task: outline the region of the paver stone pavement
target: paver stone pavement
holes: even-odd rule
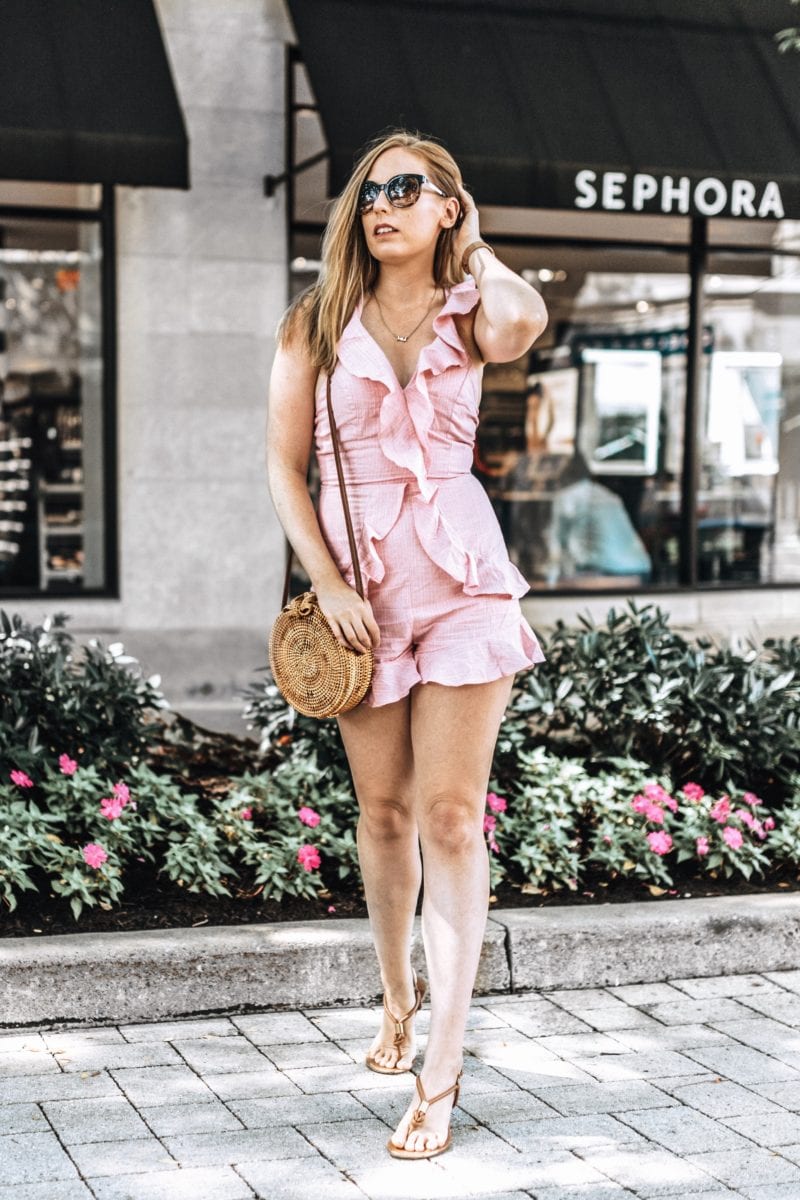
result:
[[[461,1102],[452,1114],[453,1149],[429,1161],[392,1160],[384,1146],[413,1094],[412,1077],[373,1074],[364,1066],[364,1055],[378,1027],[379,1007],[229,1015],[90,1028],[0,1029],[0,1200],[381,1200],[712,1200],[800,1200],[800,974],[798,970],[474,998],[467,1029]],[[421,1064],[430,1017],[425,1007],[416,1020]]]

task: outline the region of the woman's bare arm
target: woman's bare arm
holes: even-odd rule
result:
[[[379,645],[380,635],[369,602],[361,598],[343,579],[322,535],[308,489],[307,476],[314,429],[314,390],[318,371],[299,347],[293,342],[276,352],[270,379],[266,439],[268,484],[274,507],[287,538],[308,575],[322,611],[340,642],[357,650]]]

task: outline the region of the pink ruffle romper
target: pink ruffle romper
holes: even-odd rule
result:
[[[471,472],[480,398],[480,370],[472,363],[455,326],[453,314],[470,312],[481,296],[471,278],[453,286],[434,322],[435,339],[422,349],[414,375],[403,389],[383,351],[361,322],[362,301],[357,306],[339,341],[339,359],[332,377],[332,400],[364,586],[381,634],[371,685],[363,703],[379,707],[404,697],[416,683],[433,681],[448,685],[485,682],[524,670],[544,660],[542,650],[520,607],[519,598],[529,590],[526,580],[509,558],[497,517],[481,483]],[[321,373],[316,384],[315,443],[320,475],[318,519],[324,539],[344,579],[355,585],[340,494],[326,401],[326,376]]]

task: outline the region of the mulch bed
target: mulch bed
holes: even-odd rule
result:
[[[49,897],[46,890],[23,893],[15,910],[0,915],[0,937],[237,925],[368,916],[361,887],[332,891],[315,901],[289,897],[280,902],[262,901],[260,897],[236,896],[237,884],[244,888],[246,881],[231,880],[232,897],[218,897],[185,892],[167,880],[160,879],[151,864],[132,864],[126,871],[126,894],[121,904],[109,910],[85,909],[76,923],[68,903],[59,897]],[[800,873],[789,868],[774,872],[768,880],[746,881],[681,878],[673,890],[654,889],[640,880],[619,879],[608,881],[588,873],[581,890],[533,893],[505,884],[498,887],[489,908],[520,908],[613,903],[727,895],[745,896],[773,892],[800,891]],[[164,738],[153,750],[161,770],[168,771],[193,791],[210,794],[227,790],[231,776],[262,769],[266,763],[253,741],[202,729],[178,715],[164,729]]]

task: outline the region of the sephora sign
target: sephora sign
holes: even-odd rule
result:
[[[584,169],[575,173],[573,203],[576,208],[585,210],[618,211],[705,216],[743,217],[767,219],[780,219],[784,217],[784,206],[778,182],[773,181],[753,181],[746,179],[721,180],[711,176],[694,179],[689,176],[657,175],[642,172],[633,174],[622,171],[599,172],[592,169]]]

